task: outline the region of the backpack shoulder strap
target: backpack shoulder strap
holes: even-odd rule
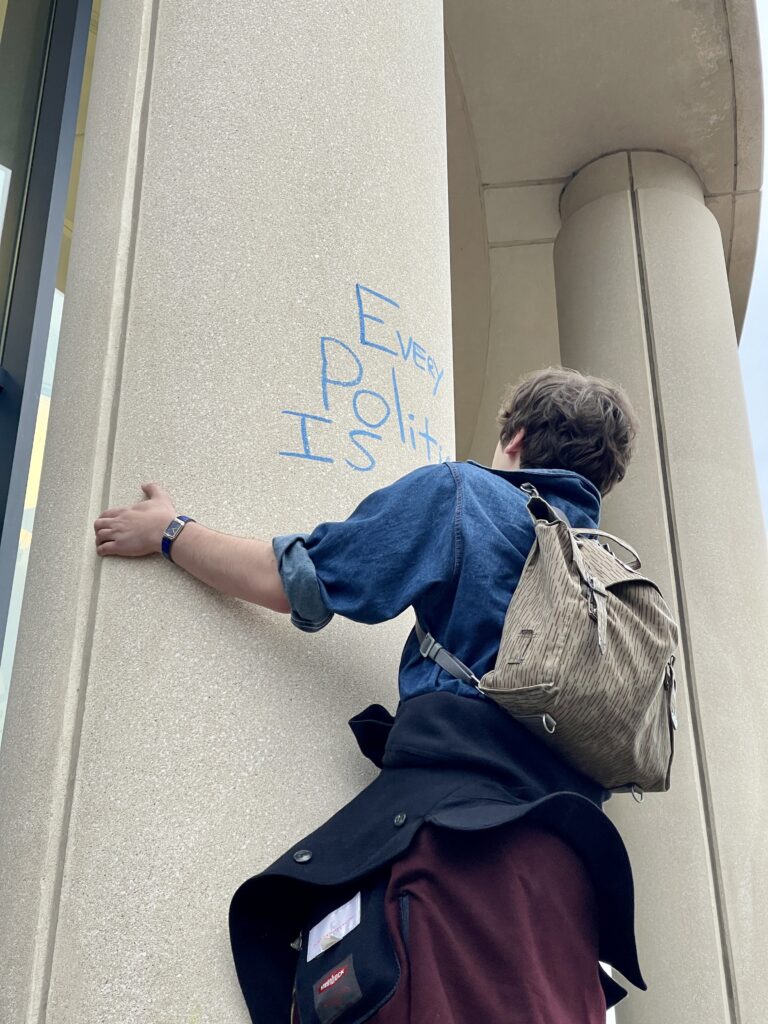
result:
[[[480,681],[472,670],[448,651],[428,633],[423,630],[417,616],[415,624],[415,630],[420,645],[419,649],[422,656],[434,661],[442,668],[455,678],[474,686],[478,685]]]
[[[568,532],[570,538],[571,554],[574,564],[579,574],[586,583],[590,579],[576,539],[579,531],[573,528],[564,512],[543,499],[532,483],[526,483],[521,486],[521,490],[529,497],[527,508],[535,526],[542,521],[554,526],[562,524]]]
[[[570,522],[563,512],[543,499],[533,484],[529,483],[523,483],[520,488],[528,497],[527,509],[534,522],[542,520],[553,523],[561,521],[570,529]]]

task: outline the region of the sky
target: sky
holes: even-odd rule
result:
[[[759,237],[753,278],[747,313],[740,344],[740,359],[763,508],[764,518],[768,524],[768,201],[764,193],[762,200]],[[761,28],[761,43],[764,85],[768,77],[768,0],[757,0],[758,15]],[[764,154],[768,151],[768,128],[764,128]],[[768,158],[764,155],[764,172]]]

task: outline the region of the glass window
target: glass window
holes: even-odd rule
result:
[[[54,4],[51,0],[0,0],[0,14],[2,18],[2,35],[0,39],[0,95],[2,99],[0,116],[0,361],[3,355],[9,297],[11,292],[27,188],[28,176],[37,122],[37,115],[51,20]]]
[[[2,246],[0,250],[0,296],[3,330],[0,340],[0,356],[9,299],[12,289],[16,252],[23,214],[26,186],[45,56],[44,47],[52,2],[40,3],[35,0],[0,0],[0,70],[0,94],[9,99],[0,110],[0,225],[2,229]],[[0,738],[2,733],[13,662],[41,474],[66,284],[85,129],[85,125],[101,0],[94,0],[91,16],[83,82],[81,92],[54,298],[30,464],[5,636],[0,635]],[[13,74],[5,67],[5,53],[10,53],[14,41],[23,51],[23,58],[14,62],[15,70]],[[25,61],[28,74],[26,80],[21,72]]]

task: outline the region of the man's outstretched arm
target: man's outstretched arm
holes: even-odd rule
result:
[[[257,604],[277,612],[288,613],[291,609],[283,587],[271,543],[267,541],[231,536],[211,530],[195,522],[189,522],[172,544],[173,562],[202,581],[223,593]],[[157,483],[141,485],[147,499],[130,507],[107,509],[94,522],[97,555],[137,557],[160,552],[163,532],[178,513],[168,492]]]

